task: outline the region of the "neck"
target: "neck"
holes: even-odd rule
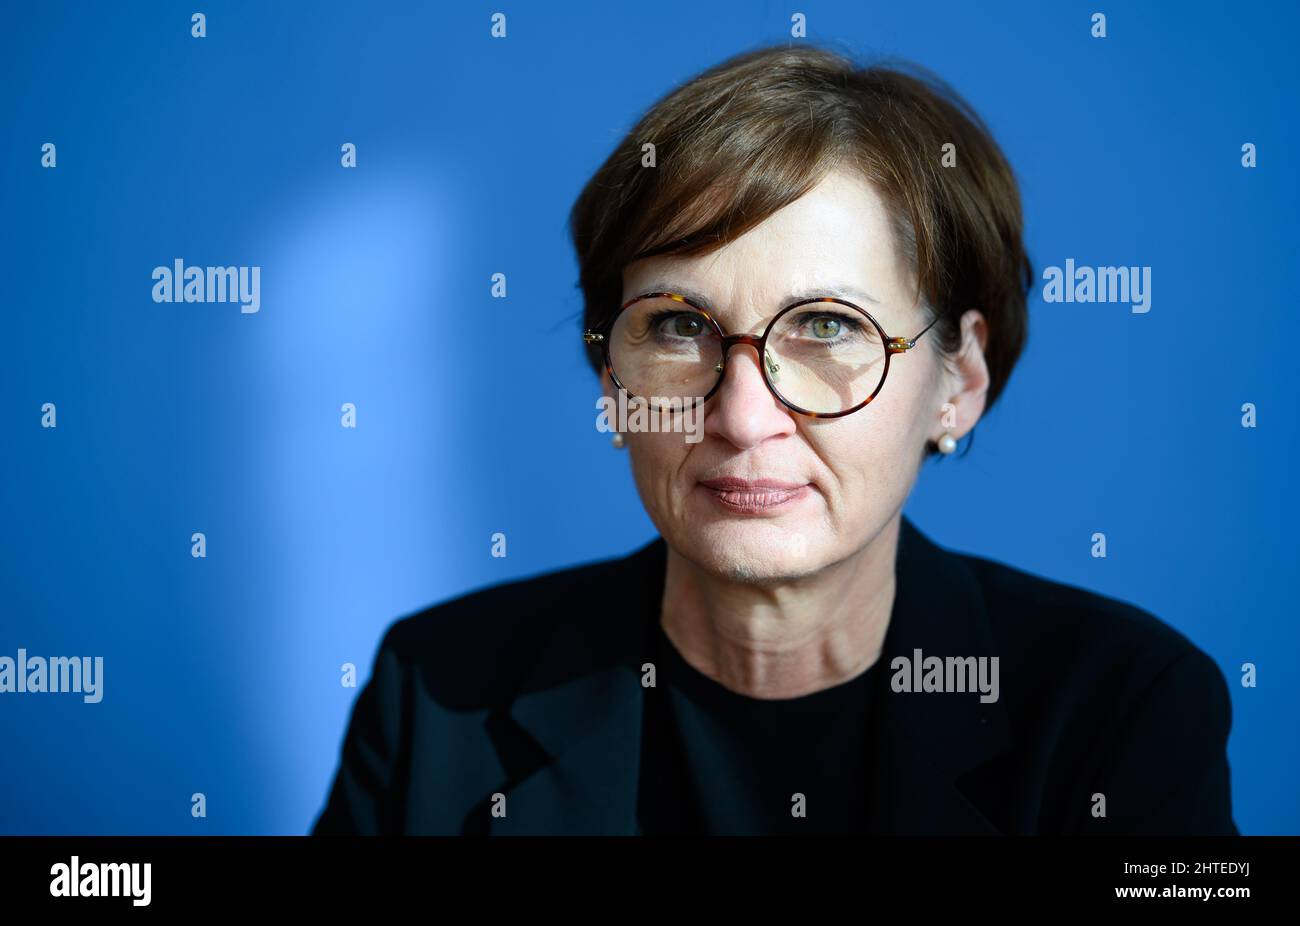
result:
[[[661,614],[664,631],[688,664],[730,690],[753,697],[770,699],[799,697],[845,682],[871,667],[879,657],[896,594],[895,567],[900,517],[897,513],[861,550],[814,573],[775,585],[757,585],[736,582],[701,569],[669,547]]]

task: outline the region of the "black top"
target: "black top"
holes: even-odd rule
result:
[[[1226,745],[1233,716],[1229,687],[1215,662],[1177,630],[1134,605],[935,544],[906,515],[901,520],[896,570],[897,590],[878,665],[865,748],[868,832],[876,834],[1234,835]],[[655,658],[653,633],[663,592],[668,547],[659,537],[629,555],[513,581],[461,596],[391,623],[378,649],[369,679],[354,703],[328,802],[312,830],[318,833],[635,834],[638,827],[645,708],[652,703],[640,667]],[[710,771],[740,762],[743,794],[806,793],[809,825],[835,819],[823,811],[827,784],[811,782],[815,761],[788,772],[785,763],[810,752],[773,748],[760,760],[748,761],[752,743],[723,748],[718,764],[698,758],[718,746],[705,735],[688,732],[686,745],[696,783],[714,797],[703,804],[708,826],[758,826],[753,799],[734,799],[742,809],[726,820],[728,773]],[[999,659],[998,697],[986,702],[977,692],[893,692],[896,660],[915,657],[986,657]],[[681,689],[667,699],[688,707],[672,716],[690,731],[715,715]],[[846,783],[861,761],[847,754],[836,761]],[[782,739],[813,729],[792,721]],[[661,760],[652,727],[648,762]]]
[[[652,635],[656,685],[646,689],[638,815],[639,833],[649,835],[743,835],[863,833],[867,825],[868,725],[873,687],[880,661],[848,681],[807,695],[784,699],[761,699],[734,692],[688,664],[656,621]]]

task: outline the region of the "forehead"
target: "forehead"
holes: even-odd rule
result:
[[[700,298],[721,314],[768,314],[782,302],[814,295],[834,295],[869,305],[894,303],[907,283],[899,263],[887,206],[873,186],[855,173],[833,172],[802,197],[716,251],[699,256],[658,256],[637,261],[624,269],[624,300],[654,289],[670,289]]]

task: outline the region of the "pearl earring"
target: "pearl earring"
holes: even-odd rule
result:
[[[612,446],[616,449],[623,449],[625,446],[625,439],[621,433],[616,432],[611,439]]]
[[[953,453],[957,445],[957,441],[953,436],[951,432],[945,431],[943,435],[938,439],[937,445],[940,452],[945,454],[949,454]]]

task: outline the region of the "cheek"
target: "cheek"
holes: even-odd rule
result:
[[[682,434],[644,432],[626,435],[634,478],[646,500],[659,498],[677,488],[676,483],[691,446],[684,441]]]
[[[841,495],[850,496],[866,493],[879,494],[882,489],[899,489],[910,476],[912,462],[924,440],[927,426],[923,410],[924,398],[907,383],[908,388],[897,388],[890,394],[888,386],[902,387],[904,382],[894,382],[893,373],[885,390],[867,407],[843,419],[808,429],[808,439],[817,455],[832,473]]]

